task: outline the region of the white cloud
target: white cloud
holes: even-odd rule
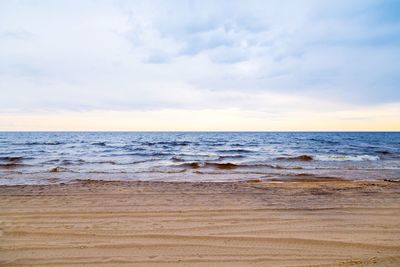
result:
[[[105,1],[16,1],[0,3],[0,112],[34,113],[47,111],[86,112],[93,110],[116,111],[138,111],[172,109],[188,110],[219,109],[227,110],[238,109],[244,112],[260,112],[266,116],[279,113],[281,117],[297,112],[321,112],[328,107],[332,113],[400,102],[399,78],[400,66],[400,19],[396,17],[387,20],[385,14],[393,2],[365,1],[245,1]]]

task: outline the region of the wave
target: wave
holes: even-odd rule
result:
[[[127,162],[123,162],[107,161],[95,161],[85,162],[88,164],[102,164],[119,165],[132,165],[136,164],[149,162],[156,161],[156,159],[148,159],[146,160],[140,160]]]
[[[77,159],[79,160],[63,160],[61,161],[61,165],[81,165],[86,163],[87,162],[81,159]]]
[[[217,152],[222,153],[254,153],[254,151],[245,149],[223,149],[221,150],[217,150]]]
[[[240,165],[231,163],[227,162],[229,163],[205,163],[205,167],[212,167],[223,170],[228,170],[235,169],[239,167],[240,167]]]
[[[234,169],[238,167],[239,167],[239,165],[231,163],[214,163],[206,162],[202,163],[198,162],[193,162],[189,163],[184,163],[180,165],[177,166],[182,167],[193,169],[198,169],[202,167],[205,168],[210,167],[214,167],[218,169],[228,170],[230,169]]]
[[[55,142],[30,142],[20,143],[16,143],[16,145],[26,145],[30,146],[39,145],[47,145],[45,146],[57,145],[66,144],[63,142],[53,141]]]
[[[226,159],[236,159],[245,158],[245,156],[241,155],[222,155],[224,156],[219,156],[219,159],[223,160]]]
[[[186,146],[190,144],[191,144],[191,142],[185,141],[174,141],[170,142],[158,142],[158,144],[166,145],[171,146]]]
[[[28,165],[14,162],[7,162],[9,163],[4,163],[0,164],[0,169],[13,169],[23,167]]]
[[[382,157],[389,158],[396,158],[396,159],[400,158],[400,154],[399,152],[395,152],[386,150],[377,150],[379,151],[375,151],[375,153],[382,156]]]
[[[193,162],[189,163],[184,163],[177,166],[193,169],[206,168],[211,167],[223,170],[227,170],[234,169],[240,167],[240,165],[231,163],[219,163],[203,162],[205,163],[197,162]]]
[[[0,157],[0,161],[12,163],[15,162],[20,162],[25,158],[21,156],[3,156],[5,157]]]
[[[201,167],[201,163],[195,162],[191,162],[193,163],[185,163],[177,166],[181,167],[195,169],[197,169]]]
[[[182,169],[178,170],[155,170],[139,171],[135,173],[142,173],[140,174],[146,173],[150,173],[167,174],[175,174],[182,173],[186,172],[186,169]]]
[[[126,153],[111,153],[104,156],[109,157],[124,157],[131,156],[148,157],[154,157],[169,156],[173,155],[173,153],[167,152],[132,152],[128,152]]]
[[[249,146],[247,144],[237,143],[232,143],[234,144],[230,144],[230,146],[235,147],[244,147]]]
[[[107,146],[106,142],[93,142],[95,143],[91,143],[91,145],[102,146]]]
[[[380,160],[380,157],[378,156],[366,155],[357,155],[353,156],[347,155],[319,155],[314,157],[316,158],[314,159],[321,161],[354,161],[358,162],[365,161],[375,161]]]
[[[176,162],[184,162],[185,160],[179,157],[174,156],[174,157],[171,158],[171,161]]]
[[[322,139],[312,138],[308,140],[321,143],[335,145],[336,145],[341,143],[337,141],[326,140]]]
[[[244,169],[264,168],[275,169],[291,169],[295,170],[304,169],[301,167],[283,167],[278,165],[262,164],[239,164],[227,162],[226,163],[206,162],[187,162],[189,163],[184,163],[179,165],[175,165],[175,166],[187,168],[192,169],[209,168],[213,168],[223,170],[229,170],[241,168]]]
[[[220,159],[220,157],[218,154],[212,153],[208,153],[202,152],[204,153],[180,153],[174,154],[173,158],[180,160],[185,160],[185,156],[186,157],[192,158],[192,160],[197,160],[195,159],[205,158],[209,159],[211,158],[214,160]],[[194,159],[193,158],[194,156]]]
[[[395,154],[391,152],[386,150],[377,150],[379,151],[375,151],[375,153],[383,155],[390,155]]]
[[[66,166],[69,165],[82,165],[87,163],[87,162],[81,159],[63,159],[65,160],[57,159],[50,159],[52,160],[48,160],[41,163],[44,164],[58,164]]]
[[[67,166],[74,165],[79,166],[84,165],[101,164],[120,165],[130,165],[142,163],[155,161],[157,159],[150,159],[140,160],[125,162],[120,162],[109,160],[87,161],[80,159],[76,160],[61,160],[63,161],[57,160],[51,160],[44,162],[47,164],[52,164],[56,163],[61,165],[62,166]]]
[[[315,160],[320,161],[358,161],[356,162],[365,161],[375,161],[380,159],[379,156],[365,155],[317,155],[313,156],[309,155],[299,155],[301,156],[285,157],[280,157],[276,158],[277,160],[296,161],[311,161]]]
[[[307,155],[299,155],[301,156],[287,157],[281,157],[275,158],[278,160],[296,161],[312,161],[314,159],[313,156]]]
[[[134,148],[129,146],[126,146],[122,148],[125,149],[129,151],[144,151],[147,149],[139,147],[134,147]]]
[[[157,142],[142,142],[141,145],[150,146],[159,145],[176,146],[186,146],[191,144],[191,142],[187,141],[161,141]]]
[[[179,155],[171,157],[170,160],[174,162],[184,162],[189,159],[185,159],[185,157],[204,157],[208,159],[206,160],[213,161],[221,160],[234,159],[238,159],[245,158],[245,156],[241,155],[223,155],[219,156],[216,154],[179,154]],[[194,160],[193,158],[191,159]]]
[[[107,147],[109,149],[103,150],[101,151],[104,152],[109,152],[116,151],[120,150],[121,152],[123,150],[132,152],[139,151],[145,151],[146,149],[142,147],[135,147],[131,145],[118,145],[108,144],[105,142],[93,142],[95,143],[91,143],[91,145],[103,147]]]
[[[54,173],[61,172],[65,172],[70,171],[69,169],[58,166],[56,167],[54,167],[49,170],[49,172]]]
[[[155,152],[151,153],[132,153],[129,155],[145,156],[168,156],[172,155],[172,153],[166,152]]]

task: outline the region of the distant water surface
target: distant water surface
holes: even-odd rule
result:
[[[254,179],[291,179],[301,177],[360,179],[393,179],[400,178],[400,132],[395,132],[0,132],[0,184],[34,184],[65,183],[80,179],[190,181],[220,181]]]

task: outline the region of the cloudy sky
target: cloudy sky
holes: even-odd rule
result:
[[[341,0],[323,1],[318,0],[288,1],[90,1],[21,1],[0,1],[0,130],[400,130],[400,1]]]

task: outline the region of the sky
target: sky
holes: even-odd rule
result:
[[[0,130],[149,130],[232,130],[247,131],[304,130],[400,130],[400,1],[343,0],[215,1],[103,1],[86,0],[52,1],[0,0]]]

